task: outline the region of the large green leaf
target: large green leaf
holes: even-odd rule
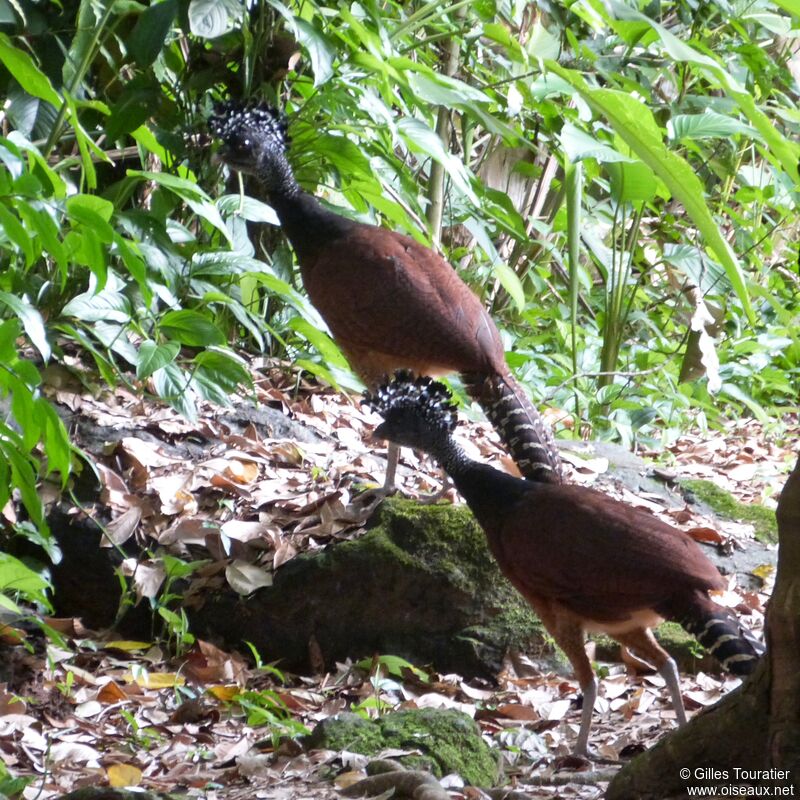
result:
[[[407,117],[398,122],[398,130],[412,151],[427,156],[440,163],[444,166],[455,187],[477,205],[478,200],[471,186],[469,176],[462,162],[453,154],[447,151],[437,133],[418,119]]]
[[[525,293],[521,282],[518,276],[505,262],[498,260],[492,265],[492,271],[514,302],[518,310],[521,311],[525,309]]]
[[[800,18],[800,0],[773,0],[775,5],[783,9],[797,18]]]
[[[154,109],[158,107],[161,97],[160,87],[156,81],[146,76],[138,76],[126,84],[125,90],[110,108],[110,115],[105,126],[106,133],[109,139],[116,141],[126,134],[138,129],[153,113]]]
[[[109,286],[98,292],[90,291],[77,295],[65,305],[61,312],[63,317],[74,317],[84,323],[92,323],[102,320],[126,324],[132,319],[132,309],[129,300],[122,292]]]
[[[58,198],[64,198],[67,194],[67,184],[63,178],[53,169],[37,147],[29,141],[17,131],[13,131],[8,135],[8,139],[20,149],[28,153],[30,157],[35,163],[37,168],[42,174],[46,176],[52,188],[53,195]]]
[[[161,319],[160,330],[165,335],[188,346],[198,346],[219,345],[225,343],[225,337],[221,330],[206,316],[196,311],[184,309],[176,311],[167,312]]]
[[[592,158],[606,164],[620,161],[631,162],[637,160],[622,153],[611,145],[594,136],[590,135],[571,123],[566,121],[563,126],[559,137],[562,145],[570,161],[575,162],[588,158]]]
[[[4,291],[0,291],[0,301],[10,308],[19,318],[28,336],[33,344],[39,351],[45,361],[50,358],[51,351],[41,315],[37,309],[21,298]]]
[[[11,74],[27,93],[57,106],[61,105],[61,99],[45,74],[41,72],[27,53],[15,47],[6,34],[0,32],[0,59]]]
[[[470,108],[476,103],[488,104],[491,100],[485,93],[457,79],[435,73],[431,70],[404,58],[393,58],[389,63],[397,68],[407,72],[409,85],[419,98],[434,105],[441,105],[457,108]]]
[[[290,324],[291,328],[305,337],[318,351],[324,358],[326,365],[331,366],[346,367],[348,363],[333,340],[329,337],[327,333],[313,325],[307,320],[299,316],[291,319]]]
[[[611,177],[610,186],[612,196],[619,202],[625,202],[638,204],[648,202],[654,198],[658,188],[658,182],[651,169],[641,161],[636,161],[632,163],[618,162],[607,164],[606,169]]]
[[[66,205],[67,211],[70,217],[95,233],[100,241],[104,244],[110,244],[114,238],[114,231],[108,221],[113,213],[113,204],[102,198],[92,195],[80,194],[68,198]]]
[[[152,376],[152,380],[156,393],[187,418],[191,420],[195,419],[197,411],[194,391],[191,387],[191,381],[188,375],[175,363],[170,363],[155,372]]]
[[[185,178],[163,172],[151,172],[136,170],[128,170],[127,175],[134,178],[153,182],[170,190],[178,196],[199,216],[204,219],[224,234],[225,238],[230,242],[230,234],[217,208],[206,193],[195,183]]]
[[[333,61],[336,51],[330,43],[324,33],[311,23],[302,19],[295,19],[295,33],[302,46],[306,49],[311,61],[314,78],[314,85],[319,86],[327,82],[333,75]]]
[[[155,61],[164,43],[178,9],[177,0],[163,0],[152,5],[141,14],[127,42],[129,51],[140,67],[147,67]],[[189,11],[190,25],[193,20],[192,12],[195,4],[191,2]]]
[[[191,32],[198,37],[210,39],[218,38],[229,31],[241,16],[242,10],[241,6],[233,0],[190,0],[188,11],[189,23]]]
[[[672,117],[667,125],[671,138],[692,140],[710,138],[725,138],[742,133],[757,138],[761,138],[754,128],[733,118],[707,109],[703,114],[683,114]]]
[[[754,316],[743,274],[737,258],[715,221],[704,200],[705,192],[702,184],[690,165],[682,158],[664,145],[661,132],[650,110],[631,95],[610,89],[591,88],[578,72],[566,68],[549,60],[545,67],[570,83],[594,110],[606,118],[620,137],[643,162],[662,180],[674,197],[681,201],[689,215],[704,237],[707,246],[724,267],[734,289],[749,319],[754,322]]]
[[[236,214],[241,215],[243,219],[252,222],[259,222],[279,226],[280,222],[272,207],[261,201],[248,196],[230,194],[220,197],[216,202],[217,208],[225,215]]]
[[[201,352],[194,359],[194,364],[227,393],[234,393],[240,385],[249,385],[252,381],[250,373],[244,360],[231,351],[212,347]]]
[[[248,385],[252,383],[250,375],[243,361],[231,352],[220,349],[211,349],[199,353],[194,360],[196,368],[193,374],[194,385],[198,392],[203,398],[221,405],[230,405],[230,395],[242,385]]]
[[[3,231],[10,241],[18,247],[25,259],[26,266],[30,266],[33,262],[36,256],[31,236],[19,220],[6,206],[3,202],[0,202],[0,225]]]
[[[39,465],[32,461],[31,457],[6,436],[0,437],[0,458],[4,458],[11,468],[11,475],[12,485],[18,489],[21,499],[33,522],[38,526],[45,524],[44,511],[41,500],[37,491],[37,477],[34,467]]]
[[[45,453],[47,457],[47,472],[58,472],[61,477],[61,486],[62,490],[66,488],[72,466],[72,449],[69,436],[63,422],[51,404],[44,397],[39,397],[35,402],[37,414],[43,422],[44,434],[43,438]]]
[[[159,369],[174,361],[180,350],[179,342],[169,342],[159,345],[152,341],[146,340],[140,345],[136,367],[137,378],[144,380]]]
[[[0,553],[0,592],[7,594],[19,594],[29,601],[34,601],[49,605],[46,596],[46,592],[50,587],[48,583],[43,577],[26,566],[22,561],[7,553]]]

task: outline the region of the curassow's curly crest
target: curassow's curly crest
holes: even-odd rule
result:
[[[287,134],[288,124],[286,116],[274,108],[264,104],[243,104],[236,101],[227,101],[217,105],[213,114],[208,120],[209,129],[214,136],[222,140],[223,146],[220,155],[223,160],[234,168],[244,172],[256,172],[260,160],[265,153],[284,156],[290,139]]]
[[[427,376],[416,377],[412,370],[396,370],[392,382],[385,378],[373,393],[364,393],[364,402],[385,419],[374,431],[374,438],[387,440],[395,445],[424,451],[440,458],[445,451],[457,452],[459,448],[452,438],[452,433],[457,424],[456,408],[446,387]]]
[[[365,392],[363,396],[364,403],[383,417],[387,423],[400,424],[404,417],[414,417],[430,427],[451,433],[458,423],[455,404],[449,391],[443,384],[426,376],[416,377],[410,370],[397,370],[392,381],[388,381],[379,386],[374,393]]]

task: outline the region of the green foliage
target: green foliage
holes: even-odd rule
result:
[[[129,740],[131,748],[136,752],[143,750],[148,751],[153,749],[162,744],[165,738],[163,734],[155,728],[142,725],[130,711],[120,707],[119,712],[120,716],[128,723],[129,731]]]
[[[22,610],[11,600],[11,596],[16,596],[23,599],[29,603],[38,603],[41,607],[51,609],[44,591],[49,587],[49,582],[38,573],[28,567],[18,559],[6,553],[0,553],[0,606],[18,613]]]
[[[40,373],[32,361],[19,355],[17,344],[23,327],[42,353],[48,348],[41,316],[27,302],[2,292],[0,298],[17,317],[0,322],[0,405],[3,409],[3,417],[0,421],[0,509],[5,509],[15,492],[28,519],[5,515],[10,530],[38,545],[54,560],[60,559],[60,553],[46,523],[43,505],[38,492],[38,482],[42,477],[59,475],[59,484],[64,487],[72,469],[73,452],[66,429],[53,408],[40,394]],[[4,552],[0,557],[0,605],[18,612],[17,602],[22,601],[46,609],[50,608],[45,593],[50,584],[46,574],[36,570]]]
[[[308,734],[308,729],[301,723],[293,718],[285,702],[278,691],[270,689],[263,689],[259,691],[244,691],[234,696],[233,700],[246,715],[248,725],[255,727],[266,726],[270,728],[273,740],[276,744],[282,736],[296,737]]]
[[[21,797],[24,790],[27,786],[33,782],[34,777],[13,777],[4,764],[0,764],[0,797],[5,798],[14,798]]]
[[[274,744],[277,744],[282,736],[289,736],[293,737],[306,735],[310,732],[303,724],[294,719],[280,692],[274,689],[263,689],[239,692],[233,696],[232,700],[247,716],[248,725],[257,726],[269,726]],[[282,672],[273,665],[264,663],[259,653],[252,643],[246,642],[255,662],[256,668],[263,675],[268,676],[277,684],[285,684],[285,678]]]
[[[410,662],[400,657],[392,655],[378,655],[370,659],[364,659],[356,663],[357,667],[368,672],[374,670],[377,672],[385,671],[386,674],[396,677],[401,678],[410,673],[419,680],[423,682],[427,682],[431,679],[428,674],[416,667]]]
[[[162,637],[167,648],[177,657],[181,657],[194,645],[196,640],[190,629],[188,616],[182,606],[183,598],[181,593],[175,591],[177,583],[187,578],[207,562],[203,561],[194,561],[188,562],[167,554],[163,554],[151,562],[164,568],[164,580],[157,594],[149,597],[151,606],[163,623]],[[177,611],[172,607],[178,605]]]
[[[379,715],[390,711],[393,703],[386,700],[394,691],[399,696],[402,691],[402,684],[397,681],[411,675],[421,682],[428,683],[430,679],[429,675],[404,659],[393,655],[377,655],[370,659],[363,659],[355,664],[358,668],[370,674],[369,681],[373,690],[372,695],[364,698],[361,702],[353,705],[351,710],[368,720],[375,712]]]
[[[290,252],[263,197],[230,191],[209,155],[204,121],[214,100],[228,95],[267,98],[291,113],[292,161],[300,183],[349,216],[390,226],[429,243],[441,235],[425,223],[429,203],[444,200],[443,249],[487,304],[506,334],[509,362],[533,390],[574,416],[574,431],[589,425],[622,439],[669,437],[692,416],[702,424],[745,412],[766,419],[797,408],[800,349],[797,332],[797,241],[798,88],[789,68],[798,25],[796,7],[766,0],[738,12],[721,2],[661,4],[658,17],[619,2],[552,6],[533,15],[529,3],[340,3],[242,0],[143,3],[83,0],[79,4],[11,4],[18,19],[0,33],[0,85],[6,98],[0,154],[0,344],[4,356],[0,392],[11,399],[11,423],[0,423],[0,501],[16,489],[32,526],[25,533],[49,542],[36,486],[43,476],[56,472],[65,487],[73,458],[63,427],[41,393],[41,364],[69,359],[70,367],[172,404],[191,418],[202,400],[220,403],[251,381],[243,350],[285,358],[329,382],[356,387],[345,361],[299,287]],[[434,162],[447,172],[444,198],[428,180]],[[455,53],[454,72],[443,62],[443,51]]]
[[[579,6],[530,23],[523,3],[458,13],[457,5],[364,5],[354,12],[320,3],[282,5],[275,2],[242,19],[242,69],[224,80],[234,93],[280,95],[292,116],[293,156],[301,181],[340,207],[427,240],[438,232],[424,230],[426,178],[432,161],[445,165],[449,183],[445,223],[452,232],[450,254],[508,331],[512,363],[540,394],[548,383],[557,405],[581,408],[596,427],[609,428],[625,440],[675,428],[699,408],[701,421],[744,410],[765,416],[797,405],[787,390],[798,370],[793,316],[786,313],[778,325],[752,301],[774,281],[774,267],[790,257],[786,245],[796,227],[797,128],[796,87],[787,68],[788,46],[777,44],[757,56],[758,43],[772,34],[763,14],[731,19],[728,8],[711,4],[700,17],[678,2],[656,20],[620,4],[588,11]],[[702,302],[720,308],[724,327],[708,336],[721,362],[719,379],[682,384],[685,363],[695,360],[689,322],[699,314],[690,287],[698,285]],[[792,342],[790,363],[776,364],[752,385],[742,358],[747,339],[769,331]],[[265,75],[265,54],[279,50],[282,36],[295,36],[302,56],[280,80]],[[564,188],[556,170],[565,160],[586,165],[582,201],[571,210],[562,204]],[[583,216],[580,252],[572,271],[578,282],[567,286],[561,259],[577,207]],[[453,37],[460,43],[456,76],[445,76],[437,45]],[[449,109],[455,124],[447,146],[433,132],[439,105]],[[798,289],[797,274],[783,272],[780,305],[787,308]],[[230,37],[208,41],[218,52],[230,52]],[[794,22],[779,11],[768,18],[790,30]],[[493,162],[512,158],[498,176]],[[260,13],[283,29],[278,35]],[[570,292],[582,302],[566,304]]]

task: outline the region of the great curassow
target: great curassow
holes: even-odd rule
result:
[[[758,659],[757,645],[732,615],[710,599],[708,592],[724,585],[721,575],[690,536],[646,513],[584,486],[524,481],[469,458],[451,436],[457,420],[448,390],[440,383],[399,371],[392,382],[365,396],[365,402],[384,418],[374,436],[429,453],[442,465],[484,529],[490,549],[503,573],[527,600],[570,661],[583,693],[583,709],[575,753],[586,755],[591,718],[598,685],[584,647],[584,632],[603,632],[657,668],[666,683],[679,723],[686,722],[675,663],[654,639],[651,628],[665,619],[677,621],[714,655],[728,671],[741,676],[751,673]]]
[[[354,370],[370,389],[400,367],[427,375],[460,373],[471,397],[481,405],[525,477],[538,481],[561,483],[560,458],[551,432],[507,367],[498,330],[479,300],[441,256],[407,236],[376,226],[357,222],[330,211],[298,185],[287,157],[287,125],[284,117],[270,107],[226,103],[218,107],[208,126],[223,143],[218,157],[233,169],[258,177],[298,258],[304,286]],[[393,486],[399,448],[390,442],[384,495]]]

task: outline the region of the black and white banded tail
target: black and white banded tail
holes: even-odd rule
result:
[[[466,388],[471,397],[480,404],[516,463],[523,477],[533,481],[556,483],[562,482],[561,461],[552,431],[533,406],[521,386],[510,374],[502,375],[464,375]]]
[[[763,646],[740,624],[736,618],[705,595],[698,595],[691,607],[675,619],[705,647],[721,664],[726,671],[738,676],[746,676],[753,672],[760,656],[763,652]]]

